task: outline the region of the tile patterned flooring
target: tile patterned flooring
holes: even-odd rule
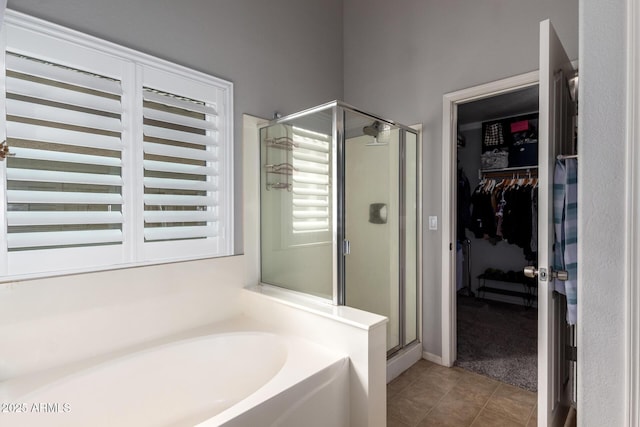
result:
[[[447,368],[422,359],[387,385],[387,427],[424,427],[428,426],[467,427],[535,427],[537,423],[537,394],[455,367]]]

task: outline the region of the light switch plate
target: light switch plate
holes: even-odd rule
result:
[[[429,216],[429,230],[437,230],[437,216]]]

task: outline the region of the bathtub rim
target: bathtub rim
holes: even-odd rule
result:
[[[347,306],[335,305],[331,300],[276,286],[260,282],[255,285],[248,286],[243,289],[249,295],[258,295],[274,302],[288,306],[317,315],[360,329],[367,331],[387,324],[389,320],[384,316]]]
[[[304,338],[274,330],[267,325],[246,316],[237,316],[226,320],[157,339],[91,358],[65,365],[16,377],[0,382],[0,400],[5,402],[20,401],[34,394],[91,371],[99,369],[112,362],[125,363],[127,359],[179,344],[184,345],[190,342],[209,338],[218,335],[247,335],[256,334],[273,336],[282,341],[285,347],[286,359],[278,371],[264,384],[251,392],[248,396],[212,417],[231,420],[238,413],[239,407],[249,405],[256,406],[276,396],[279,392],[283,392],[309,376],[337,363],[349,363],[349,356],[328,348]]]
[[[34,378],[34,381],[29,381],[30,389],[26,391],[19,389],[22,394],[15,396],[7,396],[7,401],[15,401],[26,402],[30,401],[34,395],[44,392],[52,388],[88,374],[94,373],[107,367],[124,364],[133,359],[166,349],[178,346],[186,346],[190,344],[218,337],[248,336],[253,335],[269,336],[276,340],[280,341],[279,344],[286,348],[283,337],[276,333],[268,331],[259,331],[250,330],[246,331],[240,331],[218,332],[180,338],[155,345],[150,345],[138,350],[131,351],[90,364],[88,363],[82,367],[77,366],[77,369],[72,369],[71,365],[52,378],[46,375],[46,370],[42,372],[42,378]],[[269,381],[279,373],[287,362],[288,356],[285,351],[285,358],[282,364]],[[21,378],[17,376],[16,383],[21,382]]]

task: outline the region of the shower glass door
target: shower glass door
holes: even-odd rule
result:
[[[387,351],[390,356],[418,339],[419,333],[420,227],[420,149],[416,132],[405,126],[364,113],[337,101],[275,120],[260,130],[261,282],[385,316],[389,319],[387,330]]]
[[[283,120],[279,123],[260,129],[261,168],[261,282],[328,299],[334,299],[334,265],[336,243],[334,236],[334,221],[332,213],[334,191],[331,182],[333,168],[334,112],[329,107]]]
[[[383,315],[389,318],[387,330],[387,351],[391,353],[405,345],[407,332],[411,341],[416,339],[415,281],[416,277],[415,208],[413,217],[412,242],[406,242],[405,233],[407,219],[403,193],[405,187],[405,167],[400,159],[404,154],[403,130],[390,124],[347,110],[345,116],[344,172],[344,235],[345,239],[344,276],[345,305]],[[404,264],[405,254],[412,255],[412,266],[408,275]],[[408,307],[410,312],[401,317],[407,299],[411,300]],[[414,178],[412,189],[407,189],[414,193],[412,207],[415,207],[415,197],[416,187]],[[413,280],[413,286],[406,287],[406,279]],[[413,143],[415,157],[415,137]],[[407,244],[412,247],[407,250]]]

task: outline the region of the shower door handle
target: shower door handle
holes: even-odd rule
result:
[[[350,253],[350,241],[345,239],[343,242],[343,255],[349,255]]]

